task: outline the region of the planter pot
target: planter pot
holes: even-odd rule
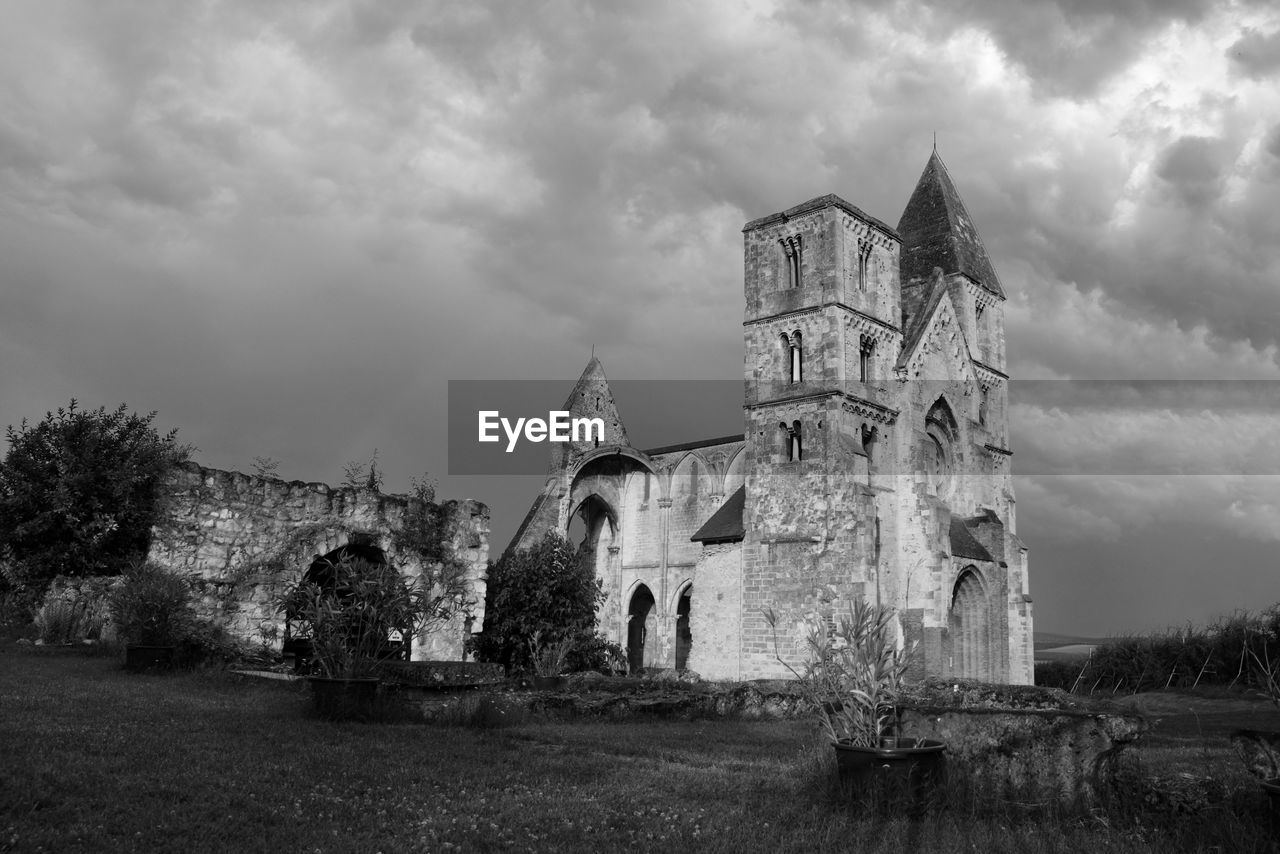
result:
[[[1267,797],[1270,810],[1270,825],[1273,833],[1280,834],[1280,777],[1261,781],[1261,786]]]
[[[535,675],[532,679],[534,690],[564,690],[568,684],[568,677],[563,675],[557,676],[539,676]]]
[[[878,800],[915,808],[922,808],[945,780],[945,744],[935,740],[908,738],[888,738],[881,741],[881,746],[873,748],[853,745],[843,742],[833,742],[841,782],[852,787],[855,793],[872,795]]]
[[[314,708],[321,717],[332,720],[368,720],[374,716],[379,680],[375,678],[336,678],[312,676],[307,678],[311,686]]]
[[[167,669],[172,666],[176,647],[171,645],[127,645],[126,651],[125,667],[130,670],[137,671],[152,669]]]

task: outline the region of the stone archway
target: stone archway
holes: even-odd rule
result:
[[[969,567],[961,572],[954,587],[948,623],[951,653],[950,667],[952,674],[959,677],[984,680],[990,678],[991,665],[990,619],[986,591],[980,576],[975,567]]]
[[[634,675],[646,666],[653,666],[656,659],[658,637],[656,632],[657,618],[654,598],[649,588],[643,584],[639,584],[632,593],[628,609],[627,626],[627,648],[629,671]]]
[[[349,561],[374,567],[386,567],[389,562],[383,550],[362,539],[358,539],[315,557],[304,575],[303,581],[316,583],[327,596],[340,597],[350,594],[350,588],[340,588],[335,568],[340,562]],[[294,656],[296,670],[306,670],[312,653],[310,637],[296,635],[291,614],[285,614],[283,653]],[[408,660],[411,656],[412,635],[407,626],[390,635],[379,657]]]
[[[692,584],[688,584],[680,592],[676,611],[677,617],[675,631],[675,667],[678,671],[687,669],[687,664],[692,642],[692,635],[690,625],[692,589]]]

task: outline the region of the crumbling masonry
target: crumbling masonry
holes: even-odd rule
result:
[[[193,576],[199,591],[198,611],[228,628],[232,634],[246,641],[268,641],[278,646],[283,635],[284,619],[270,606],[274,595],[305,576],[318,561],[333,559],[349,549],[362,558],[388,562],[410,578],[420,575],[424,568],[418,555],[398,552],[395,537],[414,498],[382,494],[370,489],[332,488],[320,483],[291,482],[212,469],[189,463],[174,470],[166,487],[167,505],[163,521],[153,531],[150,560]],[[488,557],[489,511],[483,503],[468,500],[446,502],[448,543],[453,554],[467,565],[475,606],[436,633],[410,640],[412,659],[461,660],[467,632],[482,630],[484,612],[484,573]]]

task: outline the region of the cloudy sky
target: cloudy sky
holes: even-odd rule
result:
[[[510,538],[540,479],[448,476],[445,400],[450,380],[576,379],[595,345],[612,379],[740,378],[742,223],[831,191],[895,223],[927,159],[933,135],[1004,281],[1010,374],[1037,382],[1013,387],[1012,427],[1020,535],[1029,543],[1038,630],[1095,634],[1154,628],[1280,601],[1280,385],[1280,14],[1272,4],[1142,0],[659,3],[189,2],[0,2],[0,423],[35,420],[74,396],[87,406],[130,404],[197,445],[204,465],[247,470],[256,454],[279,459],[283,477],[338,482],[345,462],[378,453],[393,491],[429,470],[447,496],[471,495],[492,505],[495,552]],[[741,430],[741,413],[726,406],[721,424],[654,426],[632,440],[648,446]],[[646,402],[619,400],[624,420]]]

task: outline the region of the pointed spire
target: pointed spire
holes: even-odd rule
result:
[[[562,407],[574,418],[600,418],[604,423],[604,436],[597,441],[594,437],[589,441],[552,444],[552,469],[559,470],[568,467],[583,455],[599,447],[630,445],[601,362],[594,354]]]
[[[896,228],[901,238],[900,275],[904,284],[913,278],[928,279],[936,266],[945,273],[962,273],[968,275],[986,289],[1000,296],[1005,296],[1000,283],[975,227],[935,147]]]

